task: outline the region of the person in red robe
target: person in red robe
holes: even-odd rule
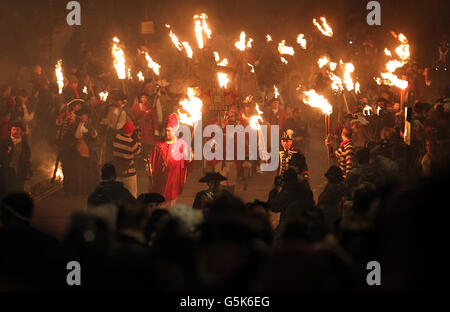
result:
[[[187,175],[189,166],[193,159],[193,154],[191,149],[189,157],[182,157],[188,154],[188,146],[182,139],[178,139],[175,134],[179,126],[179,122],[177,114],[174,113],[169,116],[166,125],[166,137],[164,141],[156,143],[153,154],[152,162],[154,191],[164,196],[166,200],[165,207],[170,208],[174,206],[177,198],[180,196],[183,190]]]

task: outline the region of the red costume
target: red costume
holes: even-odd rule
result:
[[[141,143],[149,145],[153,147],[156,142],[154,133],[157,128],[158,130],[158,123],[156,113],[154,109],[150,107],[150,104],[138,103],[135,103],[131,109],[139,126],[142,131],[142,138]]]
[[[163,195],[167,201],[177,199],[182,192],[185,182],[190,161],[183,158],[178,160],[176,156],[187,151],[187,147],[184,141],[180,139],[175,139],[174,142],[158,142],[154,149],[152,162],[155,191],[154,191]],[[170,127],[174,130],[177,130],[179,125],[178,116],[175,114],[171,114],[168,118],[166,128]]]

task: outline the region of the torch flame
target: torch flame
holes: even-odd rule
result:
[[[158,75],[160,74],[160,69],[161,67],[158,63],[154,62],[152,58],[151,58],[147,52],[145,52],[145,58],[147,62],[149,68],[152,69],[155,74]]]
[[[287,64],[288,64],[288,62],[284,57],[280,57],[280,58],[282,62],[282,63]]]
[[[256,106],[257,115],[254,115],[250,117],[249,123],[252,129],[256,130],[260,130],[261,129],[262,117],[263,112],[259,110],[259,107],[257,103]]]
[[[392,57],[392,55],[390,51],[390,49],[389,51],[386,47],[384,50],[384,53],[388,56]]]
[[[321,95],[316,93],[317,92],[313,89],[304,92],[305,96],[302,100],[311,107],[320,108],[324,114],[330,115],[332,112],[332,107],[328,100]]]
[[[228,75],[224,73],[219,72],[218,75],[219,86],[222,88],[227,88],[227,85],[229,81]]]
[[[323,57],[318,59],[318,64],[319,68],[321,68],[327,64],[329,63],[329,59],[325,56]]]
[[[358,81],[355,83],[355,93],[358,94],[360,93],[360,85]]]
[[[366,116],[370,116],[371,114],[371,112],[373,108],[371,106],[367,105],[366,105],[363,110],[363,115]]]
[[[137,76],[139,80],[140,81],[144,81],[145,79],[142,72],[139,72],[137,75]]]
[[[339,92],[343,90],[343,84],[341,78],[332,73],[330,73],[329,76],[332,82],[331,85],[332,90],[336,92]]]
[[[246,36],[245,32],[241,32],[240,36],[240,40],[236,42],[235,43],[235,47],[241,51],[243,51],[247,48],[251,48],[251,43],[253,40],[251,37],[246,44]]]
[[[392,86],[393,85],[403,90],[407,88],[408,84],[408,81],[400,79],[394,74],[387,72],[385,73],[381,73],[381,77],[384,79],[383,81],[379,78],[376,80],[378,84],[384,83],[383,84]]]
[[[387,70],[391,73],[395,72],[396,69],[402,67],[404,65],[403,63],[396,60],[390,60],[386,65]]]
[[[61,168],[59,166],[56,173],[56,180],[62,181],[63,179],[64,181],[64,176]]]
[[[62,72],[62,60],[58,60],[57,64],[55,66],[55,72],[57,80],[59,94],[62,94],[62,91],[64,87],[64,78]]]
[[[285,54],[290,55],[294,55],[294,48],[289,46],[286,46],[285,44],[285,40],[282,40],[278,45],[278,50],[281,55]]]
[[[88,94],[88,90],[87,86],[84,86],[83,90],[82,91],[83,93],[87,95]]]
[[[251,73],[255,73],[255,69],[253,65],[249,63],[248,64],[248,65],[251,69]]]
[[[193,53],[192,49],[189,44],[189,43],[185,41],[183,42],[182,43],[182,44],[185,50],[187,57],[192,59]]]
[[[199,49],[203,49],[204,45],[203,37],[203,33],[205,33],[208,39],[211,38],[212,32],[209,28],[206,21],[207,15],[204,13],[199,16],[200,15],[194,15],[194,29]]]
[[[120,40],[116,37],[114,37],[113,40],[114,43],[112,48],[112,52],[114,59],[114,66],[116,70],[119,79],[124,79],[127,77],[125,61],[125,55],[123,51],[119,46]]]
[[[354,70],[355,69],[353,64],[351,63],[347,63],[345,64],[344,75],[344,83],[347,90],[350,91],[354,89],[354,86],[353,81],[351,75]]]
[[[333,32],[331,27],[328,25],[325,17],[323,17],[319,18],[321,19],[323,26],[318,23],[315,17],[313,20],[313,24],[317,27],[320,32],[326,36],[331,37],[333,36]]]
[[[200,121],[202,117],[202,103],[201,99],[196,96],[194,88],[187,88],[187,97],[179,102],[183,110],[184,110],[188,113],[182,113],[178,108],[178,114],[180,122],[184,124],[193,126],[195,122]]]
[[[99,93],[100,99],[104,102],[107,100],[109,93],[106,91],[101,92]]]
[[[273,41],[270,35],[268,33],[266,36],[267,42]]]
[[[173,30],[170,30],[169,35],[176,48],[180,51],[182,51],[183,46],[180,42],[178,38],[172,31]]]
[[[333,62],[330,62],[329,65],[331,71],[334,71],[336,68],[337,67],[337,63]]]
[[[280,95],[276,86],[274,84],[274,97],[277,98],[278,98],[279,94]]]
[[[308,48],[307,47],[307,43],[305,37],[304,39],[304,34],[299,34],[297,38],[297,43],[304,49]]]
[[[393,32],[390,33],[399,40],[401,44],[400,45],[396,47],[395,51],[400,58],[404,63],[406,63],[410,56],[410,47],[407,40],[406,36],[402,33],[401,32],[398,36]]]
[[[213,52],[215,59],[215,61],[218,62],[220,61],[220,57],[218,52],[216,51]]]

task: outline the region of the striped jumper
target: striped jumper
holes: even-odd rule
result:
[[[347,139],[341,143],[339,148],[335,152],[335,154],[338,160],[339,166],[342,172],[344,178],[346,178],[348,174],[353,167],[355,160],[355,154],[353,145],[351,139]]]
[[[134,157],[140,153],[142,145],[134,139],[121,133],[120,133],[115,136],[113,144],[113,150],[114,162],[116,166],[117,174],[120,177],[130,177],[136,175],[136,170],[134,164]]]

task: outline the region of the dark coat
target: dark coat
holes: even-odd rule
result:
[[[319,196],[317,205],[319,209],[323,211],[325,219],[325,222],[330,228],[333,224],[339,217],[338,205],[345,193],[345,189],[343,184],[328,183],[323,192]]]
[[[132,194],[124,187],[122,182],[114,181],[101,181],[99,184],[92,192],[89,196],[87,201],[88,205],[93,205],[93,206],[110,203],[121,200],[126,201],[130,200],[131,201],[135,200]]]
[[[23,191],[23,186],[27,176],[31,177],[32,173],[31,168],[31,153],[30,148],[25,138],[22,138],[22,149],[19,158],[17,171],[11,167],[12,156],[14,151],[14,145],[10,137],[0,142],[0,197],[7,193],[15,191]]]

